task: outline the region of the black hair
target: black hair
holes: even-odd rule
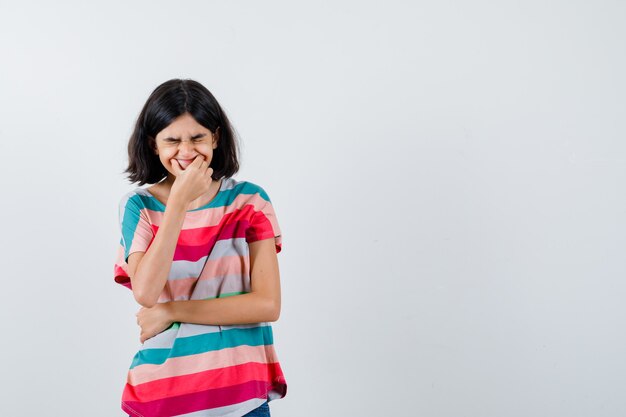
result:
[[[219,129],[218,147],[214,151],[212,160],[210,165],[213,170],[212,177],[216,181],[223,177],[230,177],[239,171],[238,156],[239,152],[235,131],[225,113],[211,92],[199,82],[189,79],[171,79],[158,86],[150,95],[139,115],[128,143],[128,166],[124,172],[128,174],[129,181],[133,183],[138,182],[140,186],[147,183],[153,184],[158,182],[169,174],[154,151],[156,147],[156,135],[170,124],[179,116],[188,113],[200,124],[214,133]]]

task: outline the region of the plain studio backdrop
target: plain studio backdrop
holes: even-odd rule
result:
[[[126,182],[127,141],[142,105],[156,86],[171,78],[194,78],[209,88],[226,110],[242,140],[242,169],[235,178],[261,184],[271,197],[285,240],[279,257],[282,289],[282,316],[274,325],[275,347],[288,384],[287,397],[269,404],[273,417],[430,416],[440,417],[619,416],[626,415],[626,280],[626,124],[626,5],[620,1],[454,1],[428,2],[318,1],[306,3],[267,1],[1,2],[0,6],[0,149],[2,157],[2,359],[0,416],[122,416],[120,398],[129,365],[140,344],[135,315],[139,308],[129,290],[113,282],[113,262],[120,237],[117,206],[121,196],[138,185]]]

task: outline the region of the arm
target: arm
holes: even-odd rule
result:
[[[173,301],[167,303],[172,322],[180,322],[214,325],[226,325],[265,322],[278,320],[280,313],[281,300],[279,270],[274,238],[270,238],[253,242],[249,244],[251,271],[251,293],[227,297],[204,300]]]
[[[134,298],[142,306],[149,308],[155,305],[167,281],[179,235],[184,222],[186,211],[186,206],[173,199],[166,207],[162,223],[159,228],[154,239],[146,252],[133,252],[128,259],[128,269]]]
[[[174,171],[176,178],[171,186],[162,223],[151,245],[143,255],[137,255],[133,261],[135,270],[131,268],[129,256],[129,274],[134,296],[138,303],[145,307],[149,308],[155,305],[166,283],[172,264],[174,253],[185,218],[187,208],[191,202],[209,191],[213,181],[211,177],[213,170],[204,159],[203,155],[197,155],[193,162],[185,169],[181,168],[176,159],[172,159],[171,167]]]

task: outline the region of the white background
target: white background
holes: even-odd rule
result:
[[[2,351],[0,416],[124,416],[119,404],[126,373],[140,340],[134,313],[139,309],[129,290],[113,282],[113,262],[119,239],[116,207],[122,195],[136,186],[125,181],[126,146],[134,121],[152,89],[170,78],[194,78],[215,93],[242,138],[242,169],[235,178],[261,184],[272,199],[284,237],[281,255],[282,312],[274,327],[275,347],[289,386],[286,398],[269,403],[273,417],[457,416],[622,416],[626,414],[625,260],[626,242],[626,99],[626,4],[621,1],[319,1],[303,3],[284,1],[194,1],[0,2],[0,147],[2,180]]]

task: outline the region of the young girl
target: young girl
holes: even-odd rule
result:
[[[122,197],[119,206],[120,240],[114,274],[114,281],[131,289],[136,301],[142,306],[136,315],[142,345],[131,363],[120,407],[132,417],[160,417],[186,415],[197,417],[270,416],[268,402],[286,396],[287,385],[273,346],[272,321],[278,320],[280,309],[280,287],[277,255],[282,249],[282,237],[270,198],[263,188],[253,183],[232,178],[239,168],[235,136],[228,119],[213,95],[203,85],[191,80],[172,79],[158,86],[144,105],[128,144],[129,164],[126,172],[130,181],[154,186],[133,189]]]

